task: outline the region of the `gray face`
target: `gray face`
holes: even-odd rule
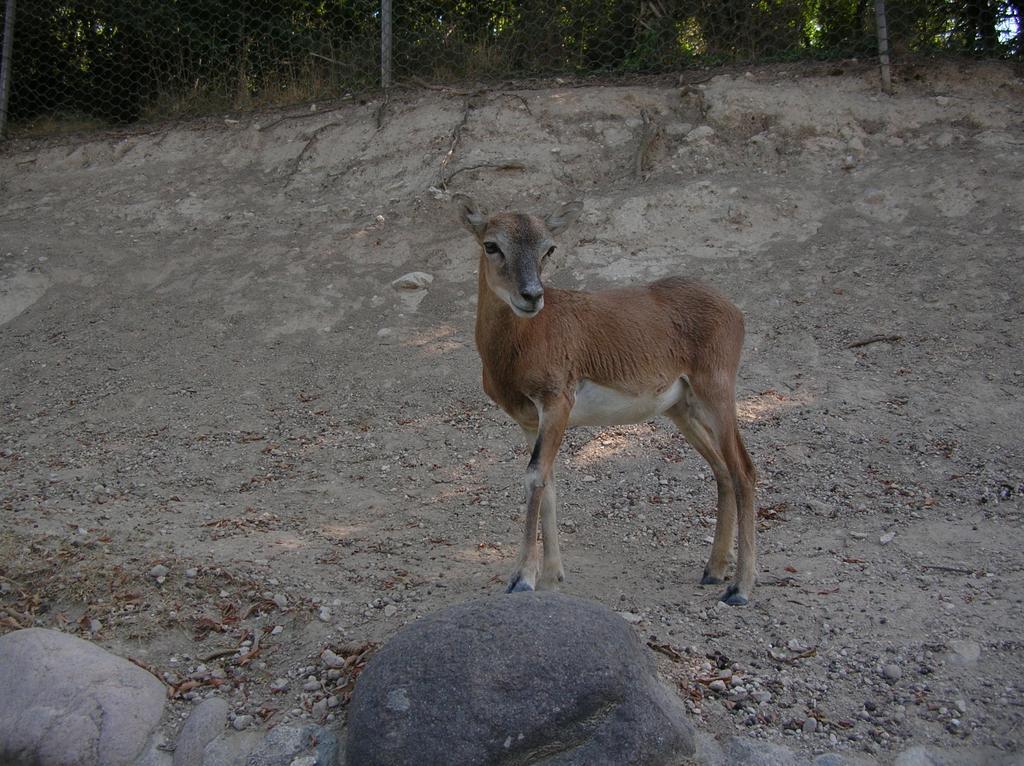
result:
[[[508,303],[515,313],[522,317],[533,317],[543,308],[543,288],[541,273],[545,261],[554,249],[555,245],[543,221],[534,217],[520,214],[501,214],[490,220],[482,238],[481,243],[489,264],[488,283],[492,290]]]
[[[577,201],[565,204],[543,218],[515,213],[503,213],[489,217],[468,195],[456,194],[453,199],[463,225],[475,235],[485,253],[484,274],[488,287],[520,317],[528,318],[536,315],[543,307],[543,285],[541,281],[541,272],[544,263],[554,249],[553,237],[565,230],[582,212],[582,203]]]

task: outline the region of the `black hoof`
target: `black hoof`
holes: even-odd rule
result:
[[[520,575],[516,575],[510,580],[505,593],[522,592],[530,592],[535,589],[527,583]]]
[[[737,585],[731,585],[723,594],[720,599],[722,602],[732,606],[738,606],[747,605],[749,602],[747,597],[739,593],[739,589]]]
[[[708,568],[705,567],[702,578],[700,582],[701,585],[716,585],[724,582],[724,578],[715,577],[710,574]]]

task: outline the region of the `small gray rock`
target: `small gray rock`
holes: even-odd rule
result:
[[[898,681],[902,676],[902,670],[898,665],[890,663],[885,665],[882,669],[882,676],[889,681]]]
[[[714,129],[708,125],[703,125],[695,128],[688,133],[685,138],[685,141],[690,142],[709,141],[715,134]]]
[[[802,761],[789,749],[783,746],[743,737],[731,737],[726,742],[723,748],[726,757],[725,762],[731,766],[802,766]]]
[[[228,730],[211,741],[204,749],[201,762],[197,762],[196,766],[200,763],[204,766],[245,766],[248,756],[263,740],[262,734],[255,730],[248,730],[244,732],[237,732]]]
[[[231,722],[232,727],[237,731],[242,731],[248,728],[252,723],[254,719],[252,715],[244,714],[234,716]]]
[[[801,729],[804,734],[812,734],[817,731],[818,723],[816,719],[812,717],[808,717],[803,722]]]
[[[420,290],[427,289],[433,281],[434,277],[431,274],[423,272],[410,272],[394,280],[391,284],[394,289],[399,290]]]
[[[328,668],[334,669],[343,668],[346,662],[344,658],[338,655],[330,649],[328,648],[321,653],[321,662]]]
[[[157,564],[151,568],[149,575],[156,578],[166,577],[169,573],[169,568],[162,564]]]
[[[305,761],[316,766],[335,766],[338,755],[338,742],[336,736],[330,731],[320,726],[311,724],[303,726],[281,725],[271,730],[261,744],[251,753],[246,761],[246,766],[292,766],[296,759],[314,757],[313,761]]]
[[[977,642],[970,640],[952,640],[947,643],[950,650],[948,659],[952,664],[960,666],[967,666],[975,664],[979,660],[981,653],[981,647]]]
[[[1024,761],[1024,752],[1007,752],[985,747],[971,748],[934,748],[930,746],[918,745],[909,748],[898,755],[892,766],[1020,766]]]
[[[202,754],[207,745],[224,731],[229,710],[228,702],[219,697],[210,697],[195,707],[176,738],[173,760],[173,766],[191,766],[202,763]]]

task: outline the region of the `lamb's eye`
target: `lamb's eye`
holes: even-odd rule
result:
[[[489,241],[484,243],[484,248],[485,252],[489,255],[496,256],[503,256],[499,246],[495,243]]]

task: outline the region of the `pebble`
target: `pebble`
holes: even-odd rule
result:
[[[334,669],[345,667],[345,659],[338,655],[328,648],[323,651],[321,655],[321,661],[326,667]]]
[[[311,692],[319,690],[321,687],[320,681],[311,675],[304,684],[302,688],[304,692]]]
[[[385,616],[389,618],[394,616],[398,610],[395,605],[390,604],[385,606],[383,611]]]
[[[161,578],[165,578],[169,573],[169,568],[162,564],[157,564],[151,568],[150,575],[162,582]]]
[[[331,619],[331,610],[326,606],[321,606],[318,611],[318,618],[323,622],[329,622]]]
[[[887,545],[892,542],[895,537],[895,532],[889,532],[884,533],[880,537],[878,542],[882,545]]]
[[[279,594],[272,595],[272,601],[277,605],[279,609],[284,609],[287,607],[288,603],[287,597],[283,594]]]
[[[231,723],[232,727],[236,730],[241,731],[249,727],[253,721],[253,716],[246,714],[241,715],[236,715]]]
[[[981,652],[981,648],[978,643],[970,640],[952,640],[947,643],[950,650],[950,654],[948,658],[953,664],[963,666],[973,664],[979,660]]]
[[[397,290],[418,290],[427,289],[434,280],[433,275],[423,272],[410,272],[394,280],[390,285]]]
[[[276,625],[271,631],[271,635],[274,636],[278,635],[284,631],[284,627],[280,625]]]
[[[625,611],[616,612],[619,616],[628,623],[635,625],[639,624],[643,619],[640,615],[630,612]]]
[[[198,569],[193,567],[185,570],[184,572],[184,576],[189,579],[195,578],[198,574]]]
[[[725,693],[727,686],[725,681],[721,679],[717,679],[709,683],[709,689],[714,692],[719,693]]]
[[[804,734],[812,734],[817,731],[818,723],[816,719],[812,717],[808,717],[808,718],[804,720],[801,729]]]
[[[270,683],[269,688],[271,692],[282,692],[288,689],[289,683],[287,679],[283,678],[278,678]]]
[[[881,673],[884,678],[891,681],[898,681],[902,676],[902,670],[898,665],[889,663],[884,666]]]

